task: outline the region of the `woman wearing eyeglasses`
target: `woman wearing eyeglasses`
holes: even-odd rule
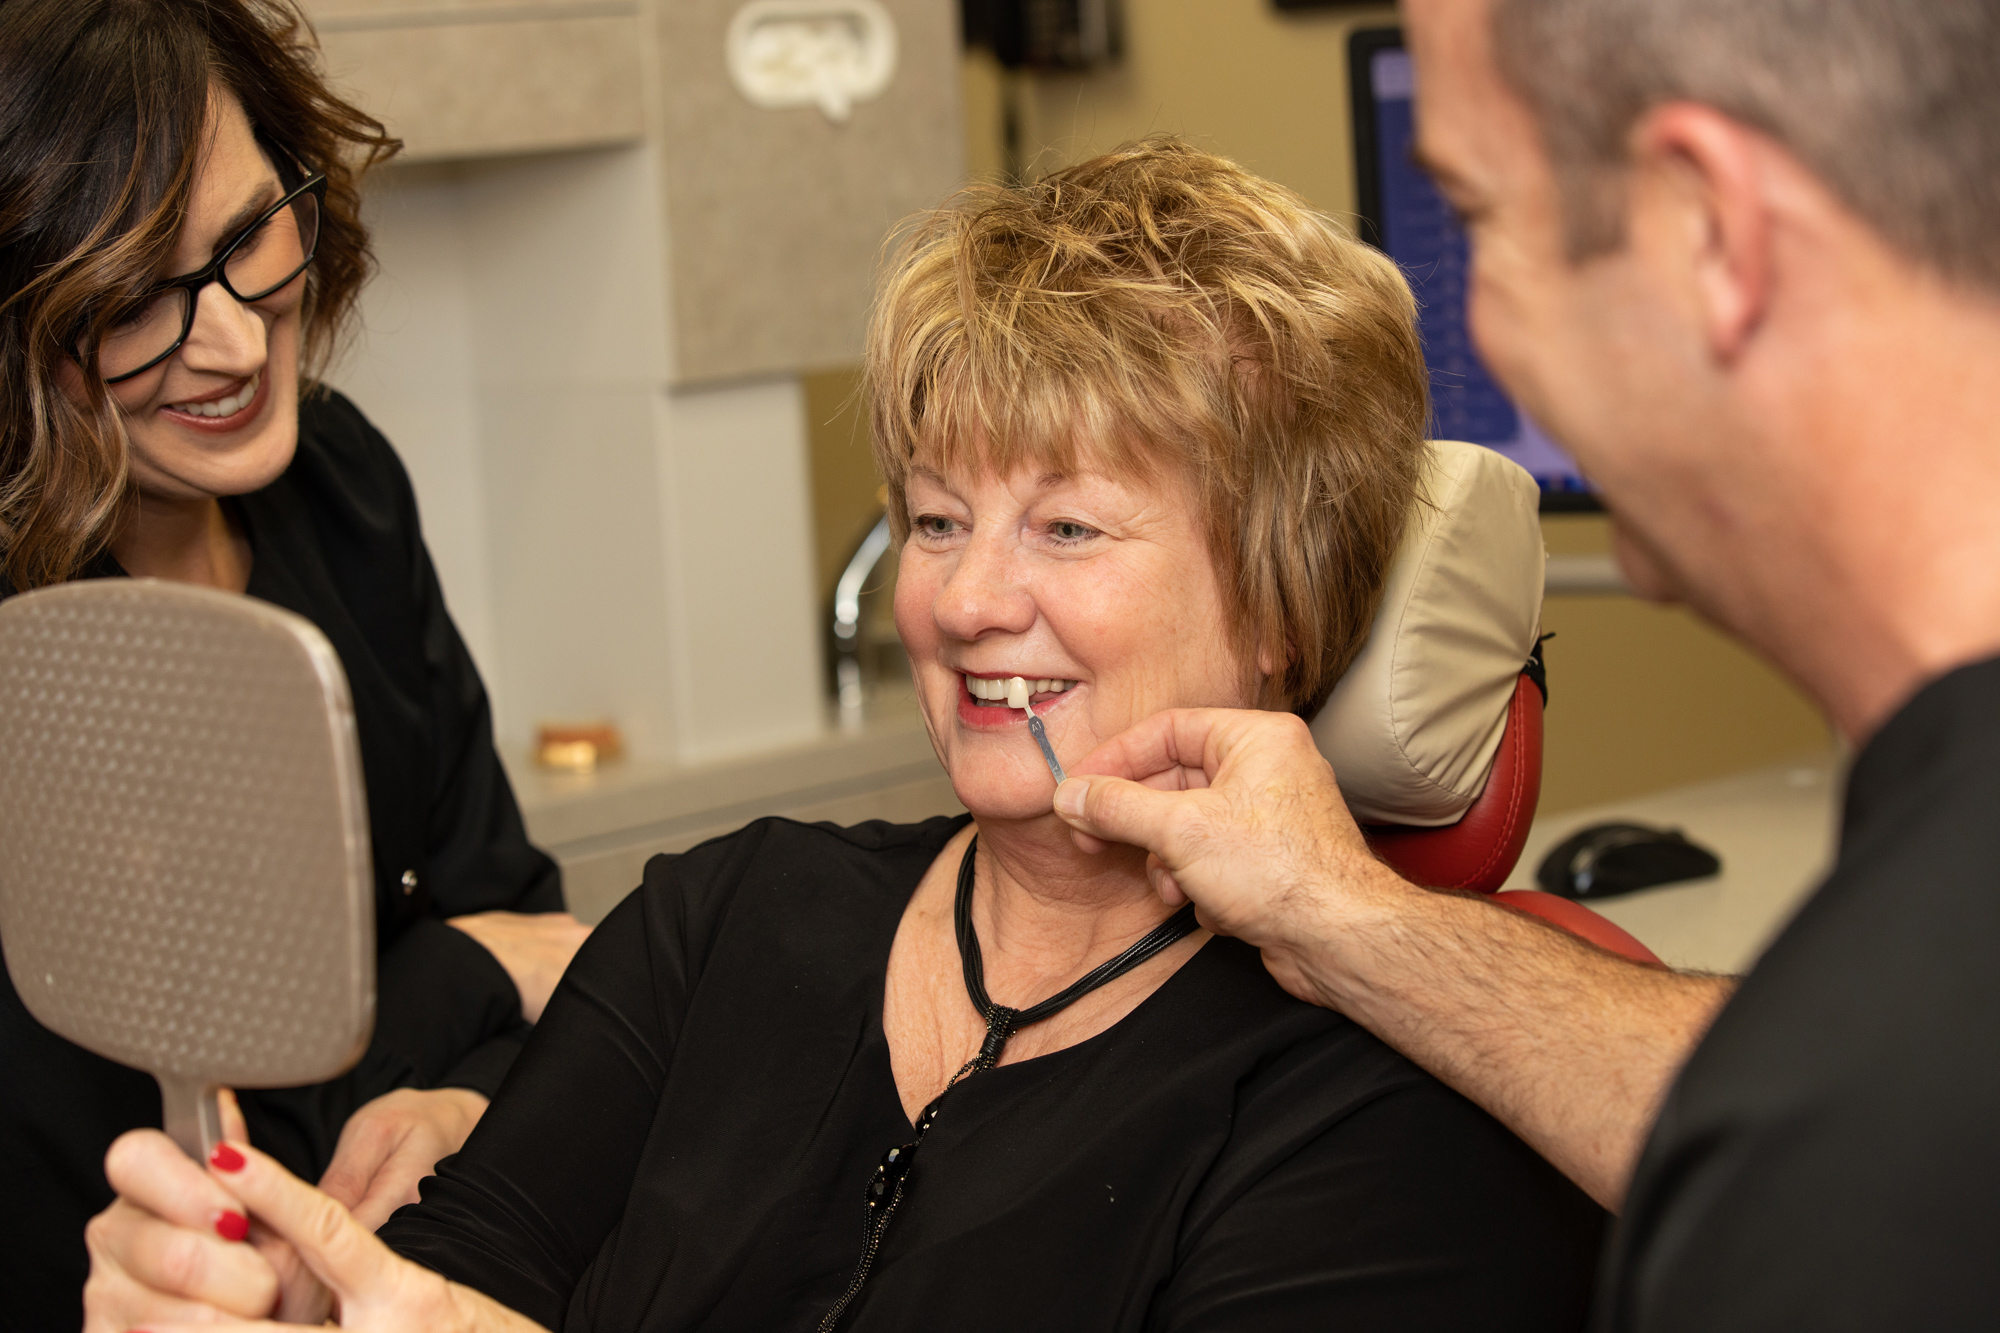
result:
[[[0,3],[0,596],[80,577],[149,576],[212,586],[268,600],[313,619],[339,651],[353,692],[368,790],[378,896],[379,1004],[375,1042],[351,1074],[319,1088],[242,1096],[249,1137],[377,1225],[470,1130],[586,930],[564,913],[557,867],[529,843],[492,744],[486,695],[440,595],[407,478],[392,449],[350,402],[312,383],[349,317],[369,260],[356,197],[359,171],[395,151],[379,125],[327,93],[291,11],[277,0],[5,0]],[[111,1200],[101,1160],[121,1131],[160,1122],[158,1094],[149,1077],[89,1054],[38,1026],[5,981],[0,998],[0,1329],[75,1329],[82,1321],[86,1221]]]

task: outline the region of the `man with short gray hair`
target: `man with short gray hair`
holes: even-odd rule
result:
[[[1056,806],[1081,832],[1150,848],[1163,897],[1193,897],[1207,926],[1254,942],[1287,990],[1356,1018],[1505,1121],[1622,1217],[1600,1295],[1598,1327],[1622,1330],[2000,1328],[2000,446],[2000,0],[1404,0],[1417,83],[1418,150],[1473,238],[1471,325],[1490,366],[1536,420],[1572,450],[1607,501],[1621,565],[1642,594],[1686,602],[1798,681],[1855,747],[1837,864],[1820,890],[1742,982],[1631,965],[1491,902],[1415,889],[1370,857],[1306,728],[1294,718],[1215,711],[1160,714],[1073,767]]]

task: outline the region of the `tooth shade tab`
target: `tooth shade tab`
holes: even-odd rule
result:
[[[1024,678],[1016,676],[1008,679],[1006,683],[1006,700],[1008,707],[1025,710],[1029,707],[1030,690],[1028,684]]]

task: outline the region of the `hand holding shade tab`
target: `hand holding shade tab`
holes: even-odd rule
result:
[[[153,1073],[161,1087],[166,1130],[192,1155],[204,1160],[220,1134],[216,1089],[319,1083],[348,1069],[365,1049],[374,1022],[374,895],[361,771],[347,681],[330,643],[305,619],[250,598],[156,580],[105,579],[59,585],[0,603],[0,866],[0,941],[13,982],[30,1013],[48,1029],[103,1056]]]

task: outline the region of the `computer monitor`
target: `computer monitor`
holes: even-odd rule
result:
[[[1469,441],[1493,448],[1523,466],[1541,485],[1543,511],[1595,510],[1601,507],[1571,458],[1524,415],[1488,373],[1472,345],[1466,321],[1469,242],[1446,202],[1412,158],[1414,77],[1400,28],[1371,28],[1354,31],[1349,42],[1358,209],[1363,237],[1389,254],[1405,272],[1418,299],[1420,329],[1430,373],[1435,437]]]

